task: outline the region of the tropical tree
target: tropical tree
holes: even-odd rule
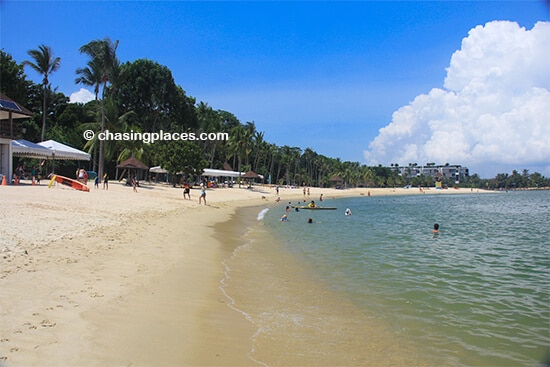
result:
[[[156,156],[155,159],[161,166],[173,174],[174,179],[173,183],[175,187],[175,183],[176,174],[180,172],[186,176],[193,175],[200,175],[207,166],[208,163],[202,156],[201,148],[192,142],[186,141],[164,141],[159,143],[157,148],[155,151]]]
[[[28,53],[34,61],[24,61],[23,65],[29,66],[43,76],[43,93],[42,120],[41,141],[44,141],[45,137],[46,121],[47,110],[46,105],[46,101],[47,89],[50,88],[49,78],[50,74],[58,70],[60,66],[61,59],[58,57],[54,57],[54,53],[50,47],[45,45],[40,45],[38,50],[29,50]]]
[[[211,133],[214,132],[220,132],[222,127],[220,114],[212,109],[208,104],[201,101],[196,108],[196,110],[199,126],[199,132]],[[202,144],[203,153],[209,163],[209,167],[213,168],[216,152],[219,142],[215,140],[205,140]]]
[[[254,133],[253,140],[254,162],[253,160],[252,168],[257,174],[259,170],[259,165],[260,159],[263,155],[265,157],[264,147],[265,148],[264,142],[265,144],[264,137],[264,132],[259,131],[255,131]]]
[[[98,100],[99,90],[100,92],[100,87],[103,83],[103,77],[102,66],[99,59],[93,59],[88,62],[88,66],[84,68],[80,68],[76,70],[76,74],[80,76],[75,79],[75,84],[82,84],[87,86],[91,86],[94,88],[95,100]]]
[[[95,134],[93,139],[90,140],[85,144],[84,149],[91,153],[103,142],[104,144],[104,157],[106,161],[110,161],[118,154],[118,162],[130,156],[135,156],[140,160],[142,151],[141,146],[141,141],[122,141],[110,140],[104,141],[97,138],[99,134]],[[104,118],[105,129],[114,134],[127,132],[135,113],[132,111],[120,114],[116,105],[111,97],[107,97],[103,107],[94,105],[101,108],[96,109],[96,121],[100,121],[103,114]],[[100,128],[101,122],[84,123],[81,129],[90,129],[96,131]]]
[[[30,81],[26,80],[26,76],[24,73],[24,67],[13,60],[12,56],[0,49],[0,91],[14,100],[27,107],[27,101],[30,87],[34,84]]]
[[[231,139],[229,143],[230,149],[229,147],[228,155],[232,155],[237,161],[237,167],[238,172],[241,172],[242,163],[243,159],[246,159],[246,165],[250,164],[248,160],[252,147],[252,141],[253,135],[255,131],[255,127],[254,123],[248,122],[246,126],[241,124],[235,126],[232,131]],[[240,186],[240,176],[239,178],[239,188]]]
[[[85,45],[80,48],[80,52],[89,56],[91,60],[88,64],[88,68],[98,69],[94,73],[100,70],[101,82],[103,85],[101,103],[101,132],[105,132],[105,100],[107,85],[112,82],[114,75],[118,69],[119,62],[116,56],[116,50],[118,46],[118,40],[113,43],[110,38],[107,37],[102,40],[94,40]],[[105,154],[104,149],[104,141],[100,139],[99,146],[98,173],[99,177],[102,177],[104,169],[104,158]]]

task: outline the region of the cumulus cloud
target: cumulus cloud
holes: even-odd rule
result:
[[[78,92],[73,92],[70,96],[70,103],[86,103],[90,101],[95,99],[95,95],[91,92],[85,88],[81,88]]]
[[[364,152],[367,161],[370,165],[397,163],[404,165],[411,163],[424,164],[428,162],[460,164],[468,166],[475,172],[491,172],[490,167],[513,167],[518,170],[531,167],[542,167],[545,174],[550,173],[550,68],[550,22],[538,22],[530,31],[520,27],[516,22],[495,21],[471,29],[467,37],[463,39],[461,48],[452,55],[443,88],[434,88],[427,94],[419,95],[410,103],[394,112],[390,124],[379,130],[379,134],[369,145],[369,149]]]

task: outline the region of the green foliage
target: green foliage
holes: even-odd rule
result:
[[[23,66],[18,64],[12,59],[11,55],[7,54],[4,50],[0,50],[0,92],[1,92],[9,97],[25,106],[28,104],[29,90],[33,84],[31,81],[26,80],[26,77]]]
[[[191,176],[200,175],[207,166],[208,162],[202,157],[202,152],[199,146],[191,142],[185,141],[164,141],[155,143],[155,160],[165,169],[174,174],[181,172],[186,176]]]
[[[143,59],[122,64],[113,93],[120,109],[124,111],[132,111],[136,113],[137,122],[144,132],[157,132],[161,130],[182,132],[189,128],[196,128],[197,122],[194,107],[194,99],[187,97],[183,89],[175,84],[171,71],[167,67],[150,60]]]

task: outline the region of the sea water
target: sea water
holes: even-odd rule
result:
[[[338,207],[335,211],[285,210],[286,203],[260,212],[258,223],[243,240],[243,247],[233,255],[242,261],[230,264],[236,268],[254,264],[258,277],[249,283],[239,285],[261,294],[261,303],[239,305],[239,296],[235,297],[235,307],[241,307],[258,326],[257,343],[268,344],[280,328],[285,339],[290,339],[288,353],[304,354],[304,359],[290,360],[303,365],[315,354],[326,352],[335,360],[322,359],[325,365],[372,365],[395,357],[394,365],[505,366],[537,366],[546,360],[550,341],[550,191],[530,191],[523,192],[367,197],[326,200],[321,205]],[[308,356],[302,350],[315,348],[309,334],[317,334],[326,332],[326,344]],[[292,352],[293,343],[300,345],[300,340],[311,345]],[[380,360],[360,360],[381,351]],[[356,351],[374,344],[374,348],[363,355]],[[432,229],[435,222],[440,224],[440,233],[434,234]],[[266,246],[265,236],[270,236],[276,241]],[[283,214],[288,214],[288,222],[279,220]],[[352,216],[344,215],[346,207],[351,209]],[[279,256],[286,258],[279,262],[272,259]],[[284,365],[286,360],[282,359],[277,364]],[[329,334],[342,333],[337,338]],[[230,294],[238,290],[227,289]]]

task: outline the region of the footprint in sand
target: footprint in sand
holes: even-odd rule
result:
[[[52,322],[49,320],[44,320],[41,322],[41,326],[44,327],[52,327],[56,326],[56,323]]]

